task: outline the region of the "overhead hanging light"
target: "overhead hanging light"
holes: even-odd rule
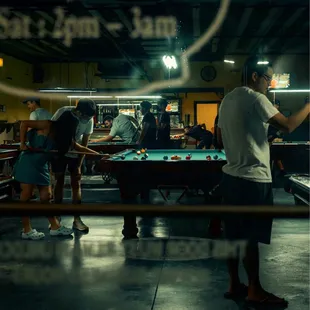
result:
[[[162,59],[167,69],[171,70],[172,69],[177,69],[178,66],[176,60],[175,56],[171,56],[165,55]]]
[[[71,88],[67,88],[55,87],[57,88],[51,88],[41,89],[37,90],[40,92],[49,93],[90,93],[97,92],[97,89],[83,89]]]

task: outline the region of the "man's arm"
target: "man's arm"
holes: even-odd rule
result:
[[[289,133],[293,132],[296,128],[300,126],[305,119],[309,116],[310,109],[310,105],[308,102],[303,108],[294,114],[288,117],[285,117],[282,113],[278,113],[268,120],[269,124],[285,133]]]
[[[263,122],[268,123],[274,127],[280,130],[285,133],[290,133],[294,131],[298,127],[299,127],[309,114],[310,108],[310,104],[308,103],[299,111],[292,116],[286,117],[276,109],[268,99],[265,95],[260,95],[255,102],[255,109],[258,114]]]
[[[217,145],[219,149],[224,149],[222,137],[221,128],[217,126]]]
[[[150,126],[150,124],[146,122],[147,123],[143,123],[142,127],[142,131],[140,137],[138,141],[138,142],[140,145],[143,140]]]
[[[115,137],[110,135],[110,133],[108,136],[101,138],[92,140],[92,142],[96,143],[101,142],[107,142],[112,141]]]

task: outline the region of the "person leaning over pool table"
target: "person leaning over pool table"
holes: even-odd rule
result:
[[[85,156],[72,154],[67,154],[56,159],[52,161],[52,171],[56,180],[54,191],[54,203],[62,203],[63,197],[65,174],[67,168],[70,173],[70,177],[72,193],[72,204],[81,204],[81,167]],[[69,110],[78,121],[75,138],[77,143],[81,144],[82,146],[87,147],[89,138],[93,131],[93,118],[96,112],[96,104],[92,100],[86,99],[80,99],[76,107],[68,106],[58,109],[52,118],[53,121],[57,121],[63,113]],[[82,232],[88,232],[89,228],[83,222],[79,216],[74,216],[73,228]]]
[[[103,122],[107,128],[111,128],[109,135],[105,137],[97,139],[90,141],[95,143],[102,142],[109,142],[113,140],[118,135],[126,143],[136,143],[139,138],[139,124],[136,119],[130,116],[122,114],[120,114],[115,118],[109,115],[104,118]]]
[[[286,117],[277,110],[267,98],[266,94],[272,78],[273,72],[271,65],[258,65],[258,57],[248,58],[243,70],[243,87],[238,87],[226,95],[222,102],[219,112],[218,135],[219,142],[224,148],[227,160],[227,164],[223,166],[223,179],[221,185],[221,190],[224,205],[269,205],[272,209],[273,201],[272,180],[270,164],[270,148],[267,137],[268,124],[284,132],[292,132],[309,116],[309,103],[294,115]],[[228,259],[228,270],[230,278],[229,290],[224,296],[228,298],[234,298],[247,297],[248,304],[257,304],[263,307],[274,305],[287,306],[287,301],[264,290],[259,280],[259,250],[258,243],[270,244],[272,224],[272,219],[243,218],[223,220],[225,237],[231,240],[241,239],[247,241],[243,262],[248,276],[248,287],[241,283],[238,274],[239,259],[234,258]]]
[[[213,134],[209,131],[206,128],[205,124],[201,124],[203,125],[197,125],[192,127],[188,126],[187,125],[184,129],[184,136],[187,136],[197,140],[199,143],[197,147],[197,149],[204,149],[202,148],[208,149],[212,148],[213,138]]]

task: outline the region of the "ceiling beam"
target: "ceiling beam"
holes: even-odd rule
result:
[[[268,11],[268,16],[261,22],[257,35],[264,36],[268,34],[268,33],[276,22],[277,20],[283,12],[285,10],[282,8],[278,8],[276,9],[274,8]],[[249,44],[248,43],[247,50],[250,54],[251,53],[258,49],[259,51],[263,51],[260,48],[261,42],[262,44],[263,39],[258,40],[254,38],[254,40],[253,38]]]
[[[288,29],[295,23],[305,10],[305,8],[299,8],[289,17],[283,25],[279,32],[283,34],[284,33],[285,33],[287,29]],[[268,47],[269,49],[279,40],[278,38],[274,38],[268,42]]]
[[[249,22],[249,20],[253,11],[253,8],[246,8],[243,12],[243,14],[237,28],[237,33],[236,33],[239,38],[237,38],[231,41],[227,49],[227,53],[229,54],[233,53],[236,49],[238,45],[239,41],[239,39],[242,35],[244,33],[245,29]]]
[[[152,81],[151,77],[146,73],[146,71],[133,60],[115,40],[111,34],[106,30],[102,32],[104,33],[104,35],[115,47],[118,51],[124,58],[132,67],[133,68],[139,71],[141,75],[142,75],[150,82]],[[89,9],[90,14],[98,18],[102,18],[102,16],[98,11],[90,10]],[[102,21],[102,19],[99,20]],[[105,26],[105,24],[102,25]]]
[[[192,8],[193,30],[193,34],[195,39],[199,38],[201,35],[200,18],[200,7],[198,6],[196,6]]]
[[[123,10],[118,9],[116,10],[115,11],[115,12],[120,20],[127,29],[130,34],[133,30],[133,26],[131,22],[124,12]]]
[[[292,40],[288,41],[283,45],[282,44],[281,52],[283,52],[287,51],[290,47],[296,43],[296,40],[298,40],[298,38],[297,36],[304,32],[305,29],[308,29],[308,33],[309,35],[309,20],[306,20],[302,25],[300,28],[300,29],[296,34],[296,35]],[[308,40],[304,41],[305,45],[306,43],[309,48],[309,36],[308,36]]]

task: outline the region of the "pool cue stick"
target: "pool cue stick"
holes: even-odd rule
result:
[[[111,157],[111,154],[101,154],[99,153],[97,154],[86,152],[70,151],[65,154],[87,155],[94,156],[108,157]],[[48,153],[57,154],[60,152],[56,150],[45,151],[47,150],[32,148],[26,148],[28,149],[23,151],[29,152]]]

